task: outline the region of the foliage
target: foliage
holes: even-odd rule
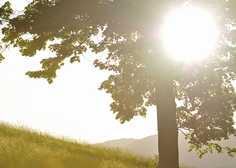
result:
[[[80,55],[89,49],[96,53],[103,52],[106,48],[108,51],[107,62],[101,62],[95,59],[94,66],[115,72],[101,84],[100,88],[111,94],[114,101],[110,106],[117,119],[122,123],[129,121],[135,116],[140,115],[145,117],[146,113],[145,106],[156,105],[156,87],[155,83],[159,78],[173,77],[173,82],[175,98],[182,101],[183,105],[176,110],[178,127],[189,131],[186,137],[191,145],[190,150],[194,148],[198,150],[200,157],[214,148],[221,154],[222,148],[216,143],[211,143],[212,140],[217,141],[228,138],[230,134],[236,135],[234,127],[233,115],[236,108],[236,95],[232,83],[236,78],[235,31],[236,2],[232,0],[223,0],[219,1],[211,0],[199,0],[191,1],[190,4],[205,8],[213,13],[218,25],[220,35],[214,53],[210,54],[204,62],[196,62],[189,65],[179,62],[175,62],[165,56],[161,41],[153,35],[162,22],[162,17],[172,8],[177,7],[185,1],[131,0],[127,1],[119,0],[88,0],[84,1],[68,0],[35,0],[25,7],[24,13],[10,19],[8,25],[1,30],[5,37],[1,40],[8,45],[12,45],[19,48],[22,55],[32,57],[39,51],[47,48],[47,43],[52,42],[48,47],[51,51],[56,53],[56,57],[41,60],[42,70],[25,73],[34,78],[46,78],[50,84],[56,76],[56,71],[64,65],[65,58],[70,58],[70,62],[80,61]],[[234,148],[226,148],[231,156],[236,153]],[[96,41],[94,37],[98,35],[102,37],[102,41]],[[204,150],[200,150],[204,145],[208,147]]]
[[[13,10],[11,8],[11,4],[9,2],[5,2],[3,6],[0,7],[0,26],[4,24],[5,23],[7,23],[10,17],[10,16],[13,12]],[[0,47],[0,64],[3,59],[4,61],[4,58],[1,51],[2,51],[4,50],[1,44]]]
[[[150,166],[149,165],[150,168],[155,167],[159,166],[158,165],[159,156],[157,154],[153,157],[155,157],[152,162]]]

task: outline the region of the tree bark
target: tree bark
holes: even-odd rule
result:
[[[173,92],[173,80],[170,76],[168,77],[162,77],[156,80],[156,101],[157,112],[158,134],[158,141],[159,159],[159,163],[158,168],[179,168],[178,144],[178,130],[176,122],[176,107],[175,98]]]

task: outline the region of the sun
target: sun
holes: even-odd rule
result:
[[[191,62],[204,59],[209,53],[213,51],[214,47],[217,37],[217,28],[214,20],[211,14],[204,10],[203,9],[182,7],[182,8],[177,10],[173,10],[165,19],[164,23],[161,29],[161,37],[163,41],[164,46],[169,56],[178,61]]]

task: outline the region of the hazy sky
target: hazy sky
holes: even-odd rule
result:
[[[92,63],[82,58],[82,63],[67,64],[58,72],[58,76],[50,86],[45,79],[32,79],[23,74],[29,70],[39,70],[41,66],[39,63],[43,57],[54,56],[51,52],[47,51],[38,53],[35,58],[22,57],[17,49],[11,48],[3,53],[6,59],[0,65],[0,120],[16,124],[24,125],[39,130],[49,132],[54,135],[61,135],[76,139],[85,140],[92,143],[101,142],[112,139],[125,138],[141,138],[150,135],[156,134],[157,130],[156,117],[156,108],[151,106],[148,110],[148,114],[146,118],[136,117],[129,122],[122,125],[115,119],[115,115],[109,110],[109,106],[112,101],[111,96],[97,89],[102,81],[108,78],[109,72],[100,70],[93,67]],[[27,4],[27,0],[10,0],[14,9],[20,10]],[[87,58],[92,59],[98,57],[102,55],[87,55]],[[0,6],[5,2],[0,0]]]

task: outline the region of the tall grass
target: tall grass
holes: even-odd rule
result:
[[[9,125],[11,124],[0,122],[0,168],[152,168],[156,167],[157,163],[154,159],[154,162],[151,157],[145,157],[139,156],[134,154],[129,151],[122,150],[118,148],[114,148],[102,146],[96,146],[89,144],[85,142],[78,142],[74,140],[66,138],[57,138],[45,133],[35,131],[27,127],[23,126]],[[184,168],[192,168],[190,167],[181,167]]]

